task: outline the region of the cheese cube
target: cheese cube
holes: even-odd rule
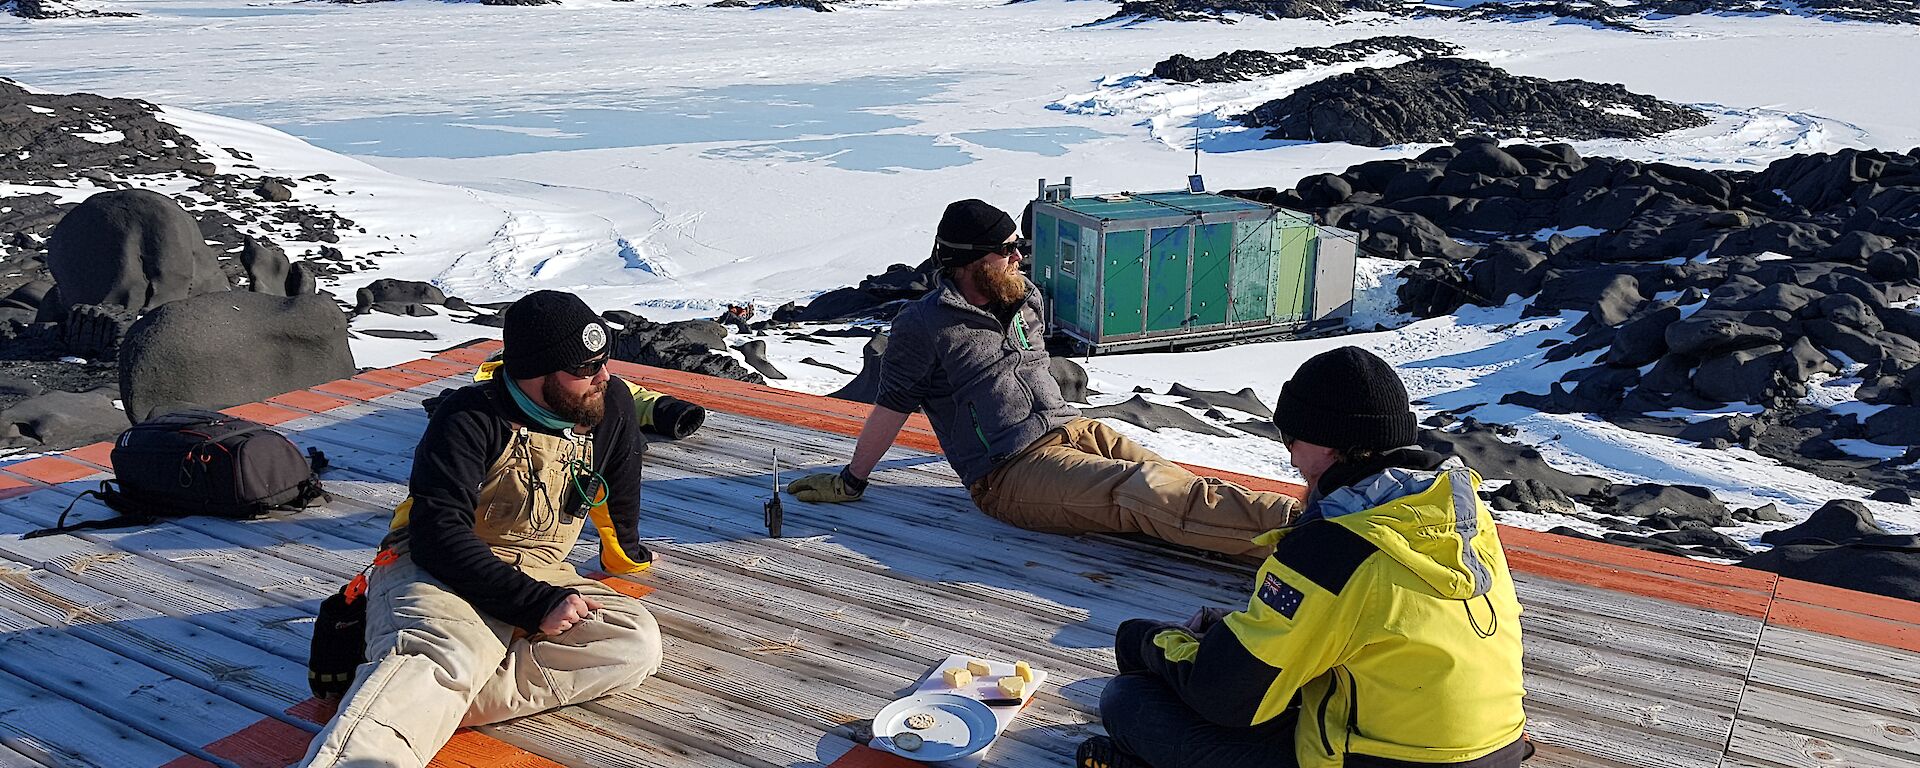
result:
[[[972,673],[975,677],[984,677],[990,675],[990,667],[987,662],[979,660],[969,660],[966,665],[968,671]]]
[[[945,684],[951,688],[957,688],[970,684],[973,680],[973,675],[969,670],[958,667],[945,669],[943,673]]]
[[[1015,663],[1015,675],[1025,682],[1030,683],[1034,681],[1035,675],[1028,662],[1024,661],[1020,661]]]
[[[1026,688],[1026,681],[1016,676],[1006,676],[999,679],[998,686],[1000,693],[1009,698],[1022,698]]]

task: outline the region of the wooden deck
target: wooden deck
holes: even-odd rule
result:
[[[1003,525],[974,511],[916,416],[862,504],[786,504],[786,539],[766,539],[759,506],[769,491],[768,454],[778,446],[784,469],[837,465],[849,454],[864,406],[727,381],[628,366],[615,371],[708,406],[708,426],[687,442],[655,445],[645,473],[643,534],[656,539],[665,559],[646,576],[609,582],[644,599],[666,634],[666,667],[639,692],[457,735],[435,764],[451,766],[890,766],[904,763],[854,745],[855,726],[953,651],[1030,661],[1053,677],[984,764],[1011,767],[1065,766],[1080,739],[1097,732],[1097,697],[1112,668],[1111,631],[1129,616],[1185,617],[1195,606],[1243,603],[1247,572],[1123,541],[1038,535]],[[325,451],[336,467],[324,476],[336,500],[325,508],[251,522],[192,519],[154,527],[22,540],[105,474],[106,445],[0,467],[0,766],[283,766],[297,760],[328,711],[308,698],[303,665],[315,605],[366,564],[404,487],[427,395],[461,383],[491,347],[482,345],[233,409]],[[1778,579],[1771,575],[1503,528],[1524,605],[1531,733],[1543,749],[1532,765],[1570,768],[1920,766],[1920,605]],[[575,558],[590,570],[597,545],[584,541]],[[77,510],[108,514],[88,499]]]

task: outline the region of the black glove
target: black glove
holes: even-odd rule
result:
[[[676,440],[690,436],[702,426],[706,413],[704,407],[670,396],[662,396],[653,403],[651,425],[645,430]]]

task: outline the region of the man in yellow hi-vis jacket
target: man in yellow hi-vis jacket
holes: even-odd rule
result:
[[[1415,422],[1402,381],[1385,361],[1356,347],[1343,347],[1310,358],[1284,387],[1274,418],[1311,493],[1300,522],[1262,537],[1276,548],[1257,573],[1246,609],[1229,613],[1204,610],[1184,625],[1138,619],[1122,623],[1115,642],[1120,674],[1107,684],[1100,709],[1109,737],[1094,737],[1080,747],[1078,768],[1401,768],[1437,765],[1478,768],[1515,768],[1532,750],[1523,732],[1520,609],[1492,518],[1476,496],[1480,477],[1459,461],[1417,448]]]
[[[642,571],[655,559],[638,534],[642,449],[633,390],[607,372],[611,342],[608,326],[575,295],[541,290],[522,298],[505,311],[503,364],[498,375],[453,392],[434,409],[414,456],[408,496],[397,508],[366,586],[365,658],[333,721],[315,738],[303,766],[425,766],[459,727],[486,724],[634,689],[660,668],[663,647],[656,621],[641,603],[579,573],[567,558],[588,520],[600,532],[599,568],[614,574]]]

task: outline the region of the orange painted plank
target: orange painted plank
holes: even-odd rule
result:
[[[364,372],[353,377],[354,380],[370,382],[398,389],[407,389],[437,381],[442,377],[391,369],[377,369]]]
[[[637,599],[644,598],[655,591],[653,587],[624,579],[604,572],[595,571],[588,574],[590,578],[600,581],[611,589],[621,594]]]
[[[1780,578],[1775,593],[1776,601],[1790,601],[1897,622],[1920,625],[1920,603],[1793,579]]]
[[[265,402],[318,413],[338,408],[349,404],[354,401],[306,390],[297,390],[270,398]]]
[[[1775,602],[1768,617],[1769,625],[1787,626],[1920,653],[1920,625],[1823,607],[1793,600],[1782,599]]]
[[[1521,549],[1529,550],[1534,554],[1561,559],[1569,559],[1681,578],[1691,581],[1759,592],[1772,592],[1778,577],[1773,574],[1758,570],[1704,562],[1662,553],[1648,552],[1608,543],[1586,541],[1571,537],[1502,525],[1499,534],[1508,553]]]
[[[275,718],[264,718],[254,724],[204,747],[208,753],[230,761],[243,768],[283,768],[299,761],[305,754],[312,735],[304,730]]]
[[[5,471],[26,478],[48,484],[58,484],[98,476],[106,474],[98,468],[56,456],[49,456],[28,460],[5,466]]]
[[[463,730],[456,733],[429,764],[429,768],[565,768],[560,764],[475,731]]]
[[[468,373],[476,369],[476,365],[449,362],[423,358],[402,363],[390,368],[424,374],[437,378],[441,378]]]
[[[1506,552],[1511,567],[1515,570],[1568,582],[1660,599],[1708,609],[1758,617],[1765,617],[1772,598],[1770,593],[1736,589],[1596,563],[1575,562],[1522,549],[1513,549]]]
[[[862,745],[856,745],[855,747],[830,764],[827,768],[922,768],[923,764],[903,758]]]
[[[477,366],[504,346],[499,340],[489,340],[444,351],[435,355],[438,359]]]
[[[339,701],[314,698],[309,698],[285,710],[285,714],[303,719],[316,724],[324,724],[332,718],[338,707]]]
[[[222,413],[254,421],[267,426],[274,426],[311,415],[302,411],[261,403],[250,403],[222,409]]]
[[[478,732],[464,729],[457,732],[428,765],[443,768],[560,768],[558,764]],[[311,698],[289,709],[285,713],[322,725],[329,721],[337,710],[338,702]],[[302,757],[311,737],[302,732],[301,752],[284,765],[290,764]]]
[[[365,401],[392,394],[398,390],[355,379],[342,379],[312,387],[313,391],[341,396],[352,399]]]
[[[110,442],[97,442],[92,444],[64,451],[62,455],[84,461],[103,468],[111,468],[111,451],[114,444]]]

